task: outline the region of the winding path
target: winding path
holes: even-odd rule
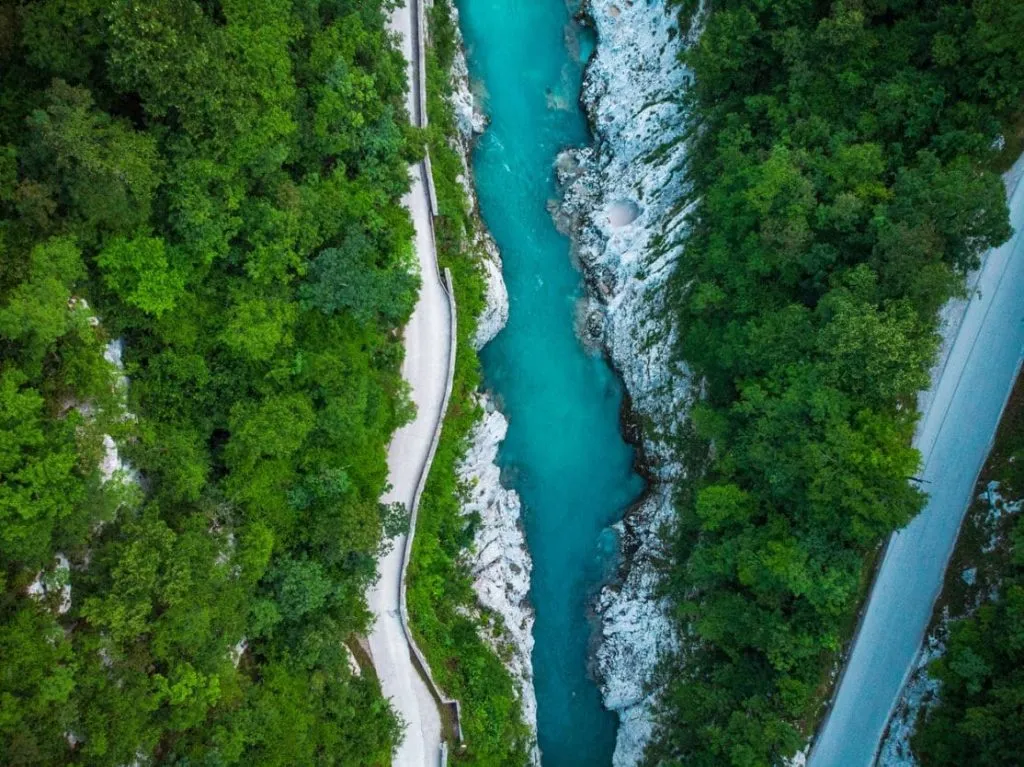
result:
[[[434,441],[446,406],[446,389],[450,382],[451,343],[453,319],[448,295],[438,273],[427,165],[422,162],[411,169],[412,187],[402,202],[410,212],[415,228],[415,251],[419,261],[422,283],[417,303],[404,332],[406,352],[401,374],[411,386],[411,396],[417,410],[414,421],[395,432],[388,450],[388,462],[390,490],[381,500],[386,503],[399,502],[414,511],[421,486],[433,456]],[[420,671],[403,623],[404,599],[403,576],[408,536],[396,537],[391,551],[378,562],[380,578],[367,597],[376,622],[369,637],[369,651],[384,694],[405,722],[405,737],[393,759],[394,767],[437,767],[443,736],[438,704]],[[421,45],[422,0],[412,0],[392,13],[391,28],[400,35],[409,73],[408,111],[416,125],[425,125]]]
[[[811,767],[867,767],[875,762],[877,749],[899,695],[910,674],[930,619],[956,538],[1020,364],[1024,338],[1024,184],[1020,183],[1024,162],[1023,156],[1007,176],[1013,235],[1010,241],[987,254],[970,299],[960,317],[949,351],[936,376],[914,441],[922,456],[924,489],[930,494],[925,511],[890,539],[830,712],[814,744],[809,763]]]

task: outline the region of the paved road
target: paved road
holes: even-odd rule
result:
[[[428,454],[433,433],[441,413],[448,368],[450,315],[448,301],[437,274],[436,253],[432,233],[429,201],[419,165],[411,169],[413,184],[403,202],[411,213],[415,229],[415,246],[423,282],[415,309],[404,333],[406,352],[402,375],[410,383],[417,412],[415,420],[394,434],[388,453],[390,491],[381,500],[387,503],[401,501],[409,509]],[[396,538],[391,552],[379,562],[380,579],[367,598],[376,621],[369,639],[370,653],[384,693],[406,723],[405,737],[392,763],[396,767],[438,767],[442,725],[435,701],[415,667],[399,615],[401,569],[406,537]],[[409,67],[409,112],[415,122],[420,123],[417,88],[419,81],[416,65],[416,0],[411,0],[406,6],[395,9],[391,21],[392,28],[402,35],[402,45]]]
[[[1017,372],[1024,347],[1024,184],[1016,183],[1024,169],[1023,157],[1008,176],[1014,189],[1010,197],[1011,219],[1015,233],[1009,242],[988,254],[978,278],[977,291],[966,307],[948,355],[934,382],[914,443],[922,453],[924,489],[931,495],[926,509],[904,529],[894,534],[885,554],[835,700],[810,756],[809,767],[868,767],[874,763],[878,746],[899,694],[910,673],[932,613],[957,534]]]

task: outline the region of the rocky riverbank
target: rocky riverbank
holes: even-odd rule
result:
[[[521,504],[517,493],[502,486],[496,460],[499,447],[507,432],[507,421],[490,397],[484,393],[479,400],[484,414],[471,433],[469,447],[457,469],[459,480],[467,490],[463,513],[479,515],[480,522],[475,535],[471,566],[476,594],[481,606],[500,619],[505,631],[486,637],[506,664],[518,686],[526,723],[536,735],[536,699],[534,691],[532,662],[534,613],[528,597],[532,565],[521,521]],[[479,316],[474,345],[478,351],[498,334],[508,320],[508,295],[502,276],[502,264],[497,247],[477,215],[475,239],[471,246],[481,256],[486,285],[486,306]],[[486,119],[471,89],[465,57],[460,41],[453,67],[454,103],[459,132],[455,139],[463,164],[462,184],[475,215],[477,207],[470,162],[473,143],[486,126]],[[539,753],[534,749],[531,762],[539,764]]]
[[[680,27],[678,17],[662,0],[635,1],[591,0],[583,10],[597,33],[597,47],[585,77],[582,100],[594,132],[593,146],[561,154],[556,170],[566,194],[557,219],[573,235],[575,253],[588,285],[588,299],[580,311],[583,342],[603,348],[622,377],[632,404],[631,419],[639,425],[639,446],[651,489],[618,527],[623,555],[619,581],[602,588],[595,606],[601,625],[593,663],[607,707],[620,715],[620,727],[614,761],[617,767],[636,764],[651,733],[651,707],[658,692],[649,686],[658,656],[677,642],[667,611],[668,605],[657,594],[659,563],[665,559],[659,534],[674,518],[670,487],[685,475],[677,450],[693,394],[692,380],[684,365],[673,360],[674,330],[666,321],[669,278],[682,251],[689,196],[684,174],[687,159],[686,116],[679,101],[691,78],[677,55],[690,38]]]

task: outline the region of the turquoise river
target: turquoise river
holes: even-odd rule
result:
[[[534,670],[538,707],[538,737],[545,767],[610,765],[616,730],[615,716],[602,708],[599,691],[587,671],[591,624],[587,610],[597,587],[615,565],[615,538],[609,529],[643,490],[643,481],[633,470],[634,452],[620,435],[621,384],[602,357],[587,353],[574,334],[574,307],[582,292],[581,277],[571,264],[569,240],[556,231],[547,207],[557,195],[552,164],[561,148],[588,143],[587,125],[578,104],[583,64],[593,45],[586,34],[572,23],[565,0],[459,0],[462,28],[468,52],[471,77],[484,88],[484,105],[492,123],[475,150],[474,167],[482,214],[501,249],[510,300],[509,325],[482,353],[486,386],[494,392],[511,425],[499,458],[505,482],[521,494],[527,539],[534,563],[531,599],[536,610]]]

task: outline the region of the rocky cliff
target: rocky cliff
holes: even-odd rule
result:
[[[620,726],[614,763],[617,767],[636,764],[651,733],[650,710],[657,692],[649,684],[658,655],[676,642],[665,603],[657,594],[659,565],[664,559],[659,532],[674,520],[670,486],[684,476],[675,448],[687,416],[693,388],[687,369],[673,360],[674,334],[666,307],[669,278],[682,251],[690,195],[684,178],[687,158],[686,115],[679,101],[691,78],[677,56],[689,38],[680,27],[676,13],[661,0],[591,0],[584,10],[597,34],[597,49],[586,71],[582,99],[595,135],[592,147],[564,152],[556,167],[566,195],[558,219],[573,235],[575,255],[585,276],[589,297],[581,327],[586,343],[602,345],[622,377],[632,402],[630,419],[639,425],[639,442],[645,471],[652,482],[648,493],[619,526],[623,564],[618,581],[603,588],[595,606],[602,626],[593,661],[607,707],[619,713]]]

